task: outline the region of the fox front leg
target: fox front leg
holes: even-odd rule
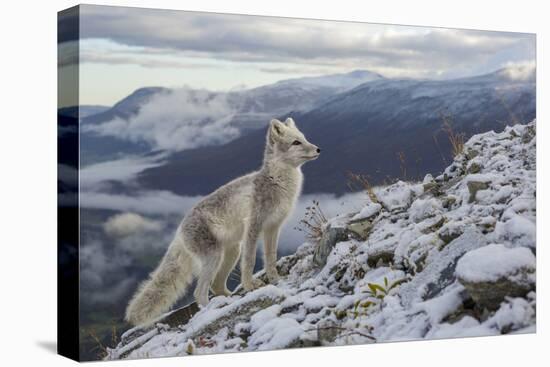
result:
[[[256,245],[260,231],[260,225],[255,221],[250,224],[242,249],[241,264],[241,283],[245,291],[250,291],[264,285],[263,282],[258,279],[253,278],[253,271],[256,259]]]
[[[280,278],[276,267],[277,257],[277,252],[279,232],[279,226],[274,226],[265,229],[264,234],[264,260],[265,268],[267,276],[269,283],[274,284],[278,282]]]

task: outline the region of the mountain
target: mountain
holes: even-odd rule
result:
[[[422,177],[426,172],[440,172],[451,160],[451,144],[443,126],[444,121],[448,122],[456,134],[463,134],[466,139],[474,134],[491,130],[501,131],[506,125],[529,121],[535,118],[535,80],[528,78],[515,79],[504,69],[487,75],[451,80],[403,80],[381,79],[368,82],[333,96],[312,110],[290,114],[309,140],[322,148],[323,152],[319,159],[304,166],[304,193],[326,192],[341,193],[348,192],[348,172],[367,175],[371,184],[379,184],[399,178],[410,179]],[[164,165],[146,170],[138,179],[144,187],[169,190],[182,195],[201,195],[209,193],[229,180],[259,167],[261,163],[265,139],[265,130],[252,131],[223,145],[197,148],[172,154]]]
[[[229,125],[235,128],[242,134],[257,129],[264,128],[273,116],[277,116],[292,112],[305,112],[318,106],[337,94],[369,81],[382,79],[381,75],[367,71],[355,71],[345,74],[338,74],[316,77],[310,77],[285,80],[272,84],[244,90],[225,92],[209,92],[210,98],[225,97],[233,117]],[[113,158],[126,154],[141,154],[148,153],[153,147],[145,141],[129,140],[117,135],[107,135],[93,128],[116,119],[129,120],[138,114],[142,106],[149,102],[154,96],[167,95],[177,92],[176,90],[158,87],[146,87],[137,90],[117,103],[111,108],[102,112],[84,117],[82,121],[84,127],[82,131],[81,142],[86,159],[85,164]],[[198,90],[189,89],[186,93],[192,95],[206,92]]]
[[[155,95],[168,92],[170,89],[159,87],[145,87],[137,90],[114,105],[114,106],[96,114],[85,116],[82,115],[80,137],[81,164],[84,166],[93,163],[110,159],[114,159],[120,156],[131,154],[145,154],[151,151],[151,147],[146,142],[136,142],[114,136],[99,135],[88,131],[89,127],[111,121],[116,118],[127,119],[139,112],[140,106],[147,102]]]
[[[365,70],[356,70],[348,73],[327,75],[323,76],[307,77],[291,79],[279,81],[274,85],[287,85],[294,86],[298,85],[303,86],[318,86],[334,88],[341,92],[351,89],[357,86],[371,81],[384,79],[384,77],[377,73]]]
[[[137,113],[139,110],[140,106],[147,102],[156,94],[169,91],[169,88],[157,87],[144,87],[138,89],[128,96],[119,101],[112,107],[106,110],[101,113],[90,116],[83,116],[83,124],[98,124],[110,121],[116,118],[126,119]]]
[[[358,70],[348,73],[314,77],[308,77],[283,80],[272,84],[240,91],[220,92],[211,92],[212,95],[227,94],[230,103],[236,107],[237,113],[234,123],[240,123],[239,118],[258,119],[270,115],[271,116],[290,111],[307,111],[331,95],[353,88],[363,83],[374,80],[383,79],[381,75],[367,71]],[[140,107],[151,99],[154,95],[173,92],[170,88],[156,87],[144,87],[137,90],[117,103],[112,108],[93,114],[87,114],[84,120],[85,124],[98,124],[110,121],[115,118],[127,119],[139,112]]]
[[[369,71],[357,70],[350,73],[298,78],[279,81],[273,84],[239,92],[230,93],[230,97],[238,107],[238,112],[233,120],[234,125],[247,130],[262,128],[275,116],[279,116],[291,112],[295,113],[308,111],[324,103],[333,96],[367,82],[384,79],[381,75]]]
[[[314,225],[318,236],[300,246],[294,254],[279,259],[276,265],[281,278],[276,284],[266,284],[248,293],[237,287],[231,296],[212,297],[206,306],[200,308],[194,303],[162,315],[156,325],[126,330],[117,346],[107,349],[103,359],[114,360],[324,346],[380,343],[398,341],[532,333],[536,332],[536,127],[534,122],[508,127],[501,133],[489,132],[472,137],[441,175],[433,179],[431,175],[424,178],[423,182],[407,183],[401,181],[388,186],[376,188],[359,203],[361,210],[341,215]],[[254,276],[264,284],[268,279],[262,270]]]
[[[111,107],[99,105],[81,105],[79,106],[72,106],[60,108],[58,112],[59,115],[71,117],[78,117],[85,118],[97,114],[107,111]]]

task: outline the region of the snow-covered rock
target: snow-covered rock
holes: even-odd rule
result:
[[[529,248],[524,247],[508,248],[500,244],[491,244],[466,253],[458,262],[456,272],[458,279],[464,286],[477,304],[490,309],[497,309],[506,297],[522,297],[535,288],[535,273],[536,261],[535,257]]]
[[[293,254],[280,259],[277,264],[281,279],[277,285],[267,285],[248,294],[238,288],[231,297],[214,297],[203,309],[190,306],[166,315],[156,326],[144,329],[135,328],[127,332],[119,345],[109,351],[108,359],[115,359],[260,350],[308,346],[349,344],[533,332],[536,318],[535,262],[536,174],[536,130],[534,122],[508,127],[501,133],[489,132],[473,136],[445,172],[435,179],[429,176],[421,183],[398,182],[386,187],[375,188],[374,193],[379,203],[368,201],[359,212],[341,216],[326,223],[319,243],[305,243]],[[267,282],[265,272],[260,272],[257,277]]]

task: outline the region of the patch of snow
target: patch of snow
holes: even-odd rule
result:
[[[249,345],[253,348],[259,350],[267,350],[278,349],[286,347],[291,343],[299,338],[304,331],[298,322],[289,318],[275,318],[262,325],[249,339]]]
[[[480,248],[470,251],[463,256],[459,261],[456,268],[456,273],[458,277],[469,282],[494,282],[503,277],[510,277],[522,270],[534,271],[536,263],[535,257],[529,249],[522,247],[508,248],[500,244],[491,244]]]
[[[379,213],[382,207],[379,203],[376,203],[370,202],[362,208],[361,211],[352,217],[352,220],[358,220],[362,219],[369,218]]]

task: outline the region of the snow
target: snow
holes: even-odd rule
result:
[[[422,302],[416,304],[412,309],[424,311],[428,316],[432,324],[436,324],[442,321],[447,316],[457,309],[462,304],[463,300],[462,292],[464,287],[455,283],[445,294],[429,300]]]
[[[394,184],[384,188],[377,188],[374,190],[376,196],[386,209],[390,211],[398,209],[402,209],[409,205],[409,204],[412,199],[413,192],[410,185],[402,181],[399,181]]]
[[[397,182],[391,185],[373,189],[380,203],[361,201],[362,208],[358,213],[342,215],[329,219],[330,227],[347,228],[350,221],[368,219],[373,223],[367,240],[352,239],[334,244],[324,267],[318,268],[313,261],[314,243],[303,243],[292,257],[295,261],[288,274],[283,274],[278,285],[268,285],[248,293],[214,298],[184,325],[172,329],[159,325],[131,341],[132,331],[126,333],[122,344],[109,352],[108,359],[185,355],[190,344],[195,354],[277,349],[317,342],[321,345],[334,345],[535,332],[536,294],[534,290],[524,297],[507,297],[495,311],[485,311],[482,316],[464,310],[469,295],[460,280],[476,282],[497,280],[504,277],[513,281],[534,281],[536,232],[536,139],[523,139],[524,135],[535,129],[535,121],[526,126],[517,125],[500,133],[490,132],[474,136],[465,145],[465,151],[476,150],[475,162],[481,170],[473,175],[464,173],[471,162],[463,155],[457,156],[452,164],[455,168],[446,170],[448,178],[438,177],[443,193],[437,196],[423,192],[422,183]],[[318,327],[337,325],[337,332],[333,339],[318,340]],[[474,201],[470,201],[468,182],[486,182],[486,189],[478,191]],[[455,201],[452,205],[442,205],[450,197]],[[424,181],[432,182],[433,177],[427,176]]]
[[[370,218],[375,215],[379,213],[382,208],[382,206],[378,203],[369,202],[369,203],[362,208],[361,211],[352,217],[352,220],[359,220],[367,218]]]
[[[433,198],[427,199],[419,199],[415,201],[411,206],[410,211],[411,218],[417,223],[427,218],[434,216],[441,211],[442,207],[441,202]]]
[[[276,304],[269,307],[265,309],[260,311],[252,316],[250,322],[250,331],[255,332],[261,328],[265,324],[270,320],[277,317],[281,311],[281,306]]]
[[[494,282],[505,277],[510,277],[523,270],[534,272],[536,261],[535,257],[529,249],[524,247],[508,248],[501,244],[491,244],[481,248],[470,251],[463,256],[459,261],[456,268],[456,273],[459,278],[469,282]]]
[[[298,322],[289,318],[276,318],[267,322],[254,333],[249,340],[249,345],[252,347],[257,347],[257,350],[266,350],[277,349],[288,346],[293,341],[299,338],[299,337],[304,331]]]

